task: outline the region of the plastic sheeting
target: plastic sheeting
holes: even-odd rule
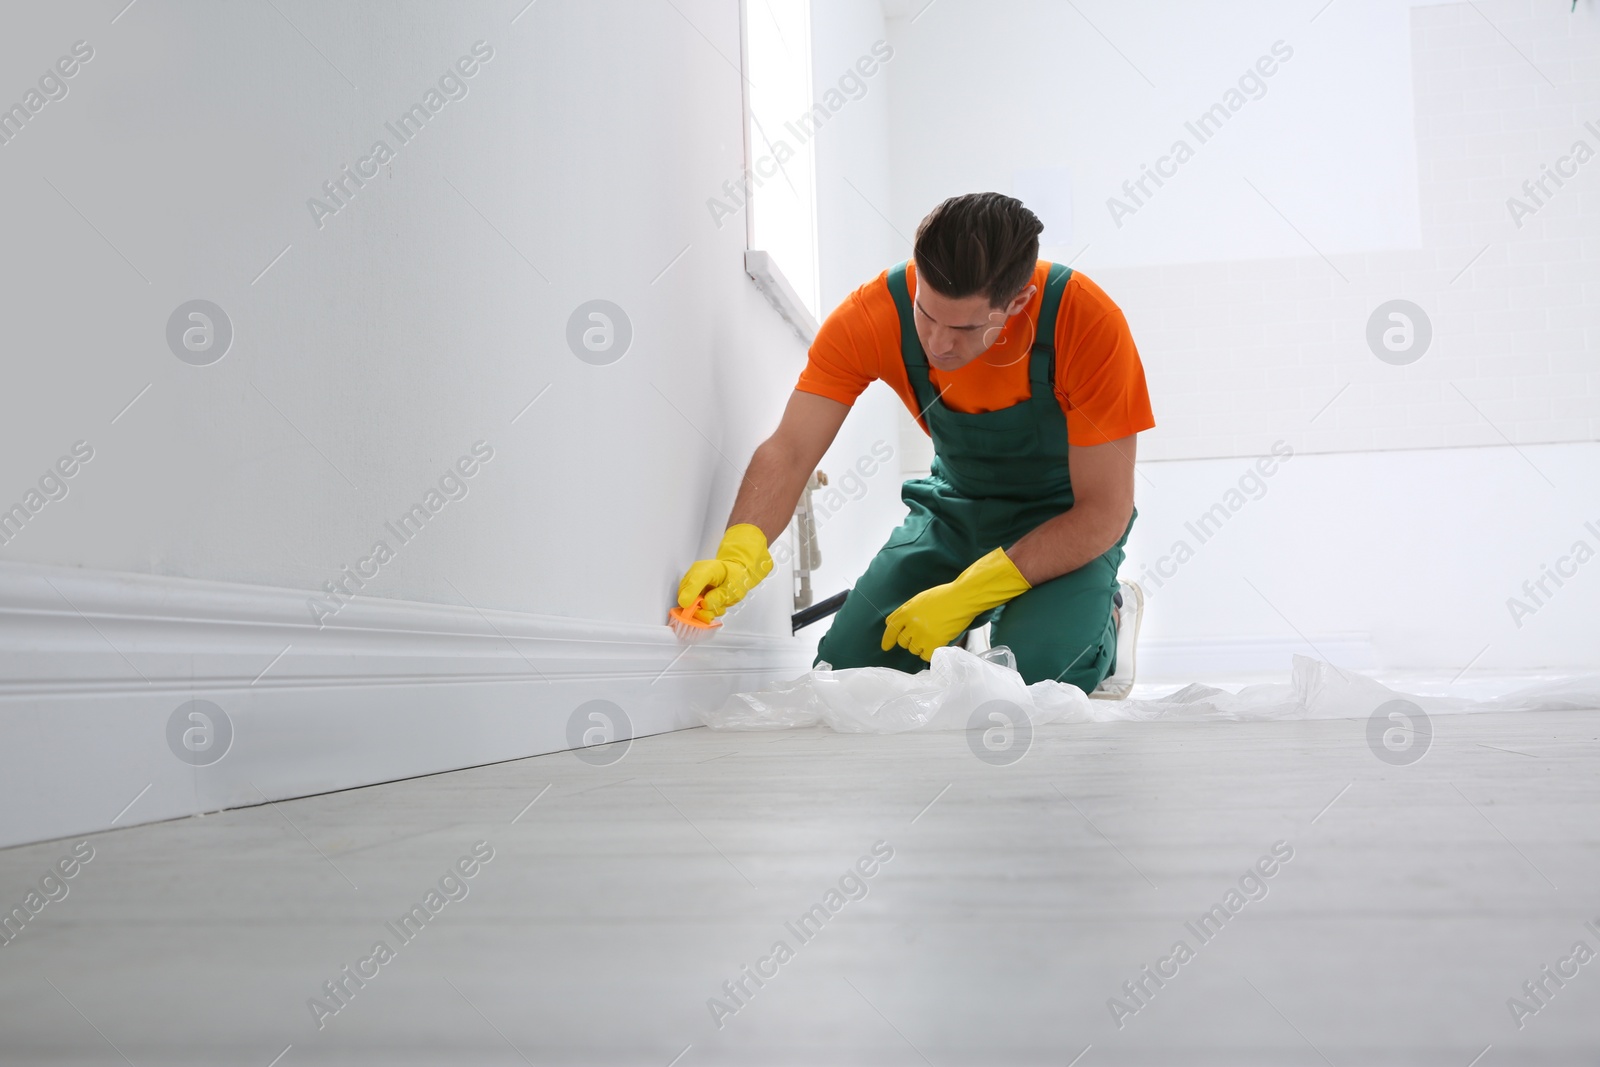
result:
[[[1405,694],[1321,660],[1295,654],[1289,683],[1247,685],[1236,693],[1196,683],[1156,700],[1092,700],[1075,685],[1047,680],[1027,685],[1011,664],[1011,651],[1001,645],[980,656],[953,645],[935,649],[930,667],[914,675],[881,666],[832,670],[823,665],[794,679],[730,697],[718,708],[700,715],[706,726],[726,730],[776,730],[824,725],[843,733],[895,733],[913,730],[963,730],[989,727],[997,708],[1003,717],[1036,725],[1055,722],[1180,721],[1368,718],[1393,701],[1406,701],[1427,714],[1600,709],[1600,674],[1541,683],[1489,700]]]

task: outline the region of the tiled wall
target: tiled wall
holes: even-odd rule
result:
[[[1125,308],[1150,379],[1159,428],[1141,439],[1141,460],[1259,454],[1281,437],[1303,452],[1355,451],[1600,439],[1600,26],[1591,12],[1571,14],[1565,0],[1499,0],[1491,5],[1446,4],[1413,8],[1411,26],[1422,240],[1421,249],[1290,259],[1098,271],[1091,275]],[[1365,342],[1367,319],[1380,304],[1397,297],[1417,303],[1433,323],[1432,345],[1415,363],[1395,365],[1378,360]],[[1517,227],[1506,205],[1524,183],[1568,153],[1579,139],[1597,154],[1571,178]]]
[[[1411,24],[1422,248],[1323,257],[1309,247],[1303,257],[1155,267],[1084,269],[1124,308],[1146,366],[1158,427],[1141,438],[1140,459],[1178,459],[1262,454],[1281,438],[1303,453],[1600,440],[1600,20],[1584,0],[1574,15],[1567,0],[1498,0],[1415,7]],[[1417,303],[1431,320],[1433,335],[1428,351],[1407,366],[1381,362],[1366,344],[1367,320],[1382,303],[1399,298]],[[1596,154],[1538,207],[1521,188],[1570,151],[1580,139]],[[924,435],[903,415],[908,475],[931,456]],[[1538,209],[1517,227],[1506,204],[1515,195]]]

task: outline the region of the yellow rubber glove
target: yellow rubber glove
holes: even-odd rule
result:
[[[740,600],[773,569],[765,534],[754,524],[742,523],[728,527],[713,559],[697,561],[689,568],[679,586],[678,605],[686,609],[704,592],[705,596],[702,608],[695,616],[709,623]]]
[[[1002,548],[996,548],[963,571],[954,581],[925,590],[909,599],[887,617],[880,649],[887,652],[897,644],[925,660],[930,660],[934,650],[947,644],[964,630],[976,615],[1010,600],[1032,588]]]

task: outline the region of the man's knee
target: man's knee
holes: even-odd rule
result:
[[[915,673],[927,667],[927,663],[903,648],[895,646],[886,651],[881,648],[884,624],[876,619],[875,613],[865,620],[843,618],[843,611],[821,640],[813,667],[824,660],[834,669],[865,667],[889,667],[909,673]]]
[[[1107,649],[1097,636],[1089,641],[1070,639],[1049,644],[1029,643],[1020,649],[1013,647],[1018,669],[1027,685],[1043,680],[1059,681],[1074,685],[1086,692],[1092,691],[1111,673],[1114,648]]]

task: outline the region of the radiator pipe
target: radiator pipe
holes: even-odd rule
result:
[[[842,606],[850,591],[846,590],[792,614],[792,634],[804,627],[836,613]]]

